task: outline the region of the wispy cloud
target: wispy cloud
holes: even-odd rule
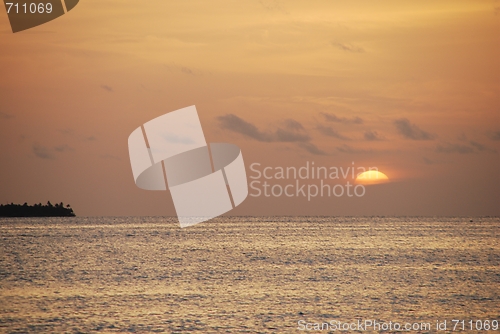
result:
[[[327,136],[335,138],[342,140],[349,140],[351,139],[341,134],[337,131],[334,129],[330,127],[319,125],[317,128],[321,133]]]
[[[318,148],[315,144],[308,142],[300,142],[302,143],[298,143],[298,146],[302,148],[308,152],[315,155],[326,155],[328,154],[324,151]]]
[[[403,118],[393,121],[399,133],[404,137],[408,139],[415,140],[431,140],[435,138],[435,135],[420,129],[417,125],[410,123],[409,119]]]
[[[248,122],[233,114],[228,114],[223,116],[219,116],[218,119],[222,128],[227,129],[232,131],[262,142],[268,142],[272,141],[271,135],[267,133],[262,132],[254,125]]]
[[[372,150],[358,149],[344,144],[344,145],[337,147],[337,150],[343,153],[355,154],[372,153]]]
[[[13,115],[3,112],[0,112],[0,119],[10,119],[14,117]]]
[[[363,53],[366,51],[362,48],[351,44],[346,43],[332,42],[332,46],[336,47],[338,49],[349,52],[358,53]]]
[[[494,132],[489,135],[490,139],[494,140],[495,141],[500,141],[500,130]]]
[[[66,152],[73,151],[75,150],[66,144],[59,145],[51,148],[36,143],[32,145],[32,150],[36,157],[43,159],[51,159],[51,160],[56,158],[56,153],[59,154]]]
[[[261,142],[306,142],[310,140],[310,138],[301,124],[295,120],[289,119],[284,121],[283,124],[274,131],[261,131],[254,125],[233,114],[228,114],[223,116],[219,116],[218,119],[222,128],[230,130]]]
[[[113,88],[107,85],[101,85],[100,87],[108,92],[114,92]]]
[[[292,119],[285,120],[274,130],[263,131],[253,124],[233,114],[229,114],[217,117],[220,123],[221,128],[230,130],[232,131],[261,142],[282,142],[295,143],[300,148],[314,155],[327,155],[327,153],[319,148],[311,142],[311,138],[307,133],[302,124]]]
[[[69,128],[64,128],[66,129],[59,129],[58,132],[67,137],[71,138],[71,140],[76,139],[82,141],[96,141],[97,137],[93,135],[83,134],[75,132],[73,129]]]
[[[339,117],[334,114],[329,113],[321,112],[321,114],[325,119],[326,121],[339,123],[348,124],[361,124],[364,122],[362,118],[358,117],[347,118],[345,117]]]
[[[166,142],[174,144],[178,144],[189,145],[194,143],[193,139],[188,136],[179,136],[168,133],[167,133],[162,136],[162,137]]]
[[[468,144],[454,143],[446,143],[437,145],[436,152],[441,153],[450,153],[467,154],[485,152],[495,153],[496,150],[489,148],[482,144],[475,141],[469,141]]]
[[[282,6],[281,1],[275,0],[260,0],[259,2],[262,6],[264,8],[269,11],[273,12],[274,11],[282,12],[283,13],[288,14],[288,11]]]
[[[474,153],[474,148],[471,147],[466,145],[460,144],[447,144],[443,145],[438,145],[436,149],[437,152],[442,153],[454,153],[465,154]]]
[[[496,150],[490,148],[478,142],[470,140],[472,141],[469,142],[471,146],[475,148],[477,151],[482,152],[496,152]]]
[[[186,67],[181,67],[181,69],[180,69],[182,73],[190,75],[193,75],[194,73],[190,68]]]
[[[382,136],[377,133],[379,132],[373,131],[366,131],[364,134],[364,139],[368,141],[376,141],[383,140],[383,138]]]
[[[68,128],[64,129],[60,129],[57,131],[64,135],[69,136],[73,136],[74,134],[74,133],[73,129],[69,129]]]
[[[75,150],[69,146],[65,144],[64,144],[62,145],[61,145],[54,147],[54,150],[58,152],[73,151]]]
[[[428,165],[432,165],[436,163],[436,162],[426,157],[423,157],[423,159],[424,163]]]
[[[55,157],[54,155],[49,148],[36,144],[34,144],[32,148],[34,155],[42,159],[55,159]]]
[[[283,126],[278,128],[275,133],[276,141],[285,142],[305,142],[310,140],[309,135],[305,131],[304,127],[298,122],[292,119],[284,120]]]
[[[175,72],[193,76],[198,76],[203,75],[208,73],[204,72],[197,68],[185,66],[186,65],[182,65],[175,63],[171,63],[164,66],[171,72]]]

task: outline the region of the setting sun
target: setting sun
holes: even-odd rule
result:
[[[365,184],[375,184],[384,183],[389,181],[389,178],[383,173],[375,170],[371,170],[359,174],[356,179],[357,184],[358,183]]]

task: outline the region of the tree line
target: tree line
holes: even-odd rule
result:
[[[65,206],[63,202],[53,205],[49,200],[46,205],[42,205],[41,203],[32,205],[32,206],[25,203],[23,205],[19,204],[12,204],[0,205],[0,217],[72,217],[76,216],[73,210],[69,204]]]

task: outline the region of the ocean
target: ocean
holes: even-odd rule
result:
[[[500,332],[498,325],[500,310],[500,218],[406,217],[222,217],[181,230],[175,217],[77,217],[73,218],[0,218],[0,333],[92,333],[96,332],[177,333],[207,333],[400,332],[406,329],[412,333],[443,332]]]

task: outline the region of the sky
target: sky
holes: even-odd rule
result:
[[[500,215],[500,0],[457,1],[285,1],[275,0],[209,1],[178,1],[82,0],[72,11],[48,23],[13,34],[4,8],[0,8],[0,203],[69,202],[78,216],[176,215],[169,192],[141,190],[134,185],[126,141],[133,130],[153,118],[184,107],[196,105],[207,142],[227,142],[240,146],[250,182],[255,181],[256,174],[251,168],[301,167],[308,165],[343,168],[374,167],[386,174],[391,182],[366,186],[364,196],[273,197],[251,196],[227,215],[342,215],[477,216]],[[324,182],[345,185],[355,181],[348,177]],[[270,184],[288,185],[298,181],[270,179]],[[298,180],[302,183],[319,185],[320,180]]]

